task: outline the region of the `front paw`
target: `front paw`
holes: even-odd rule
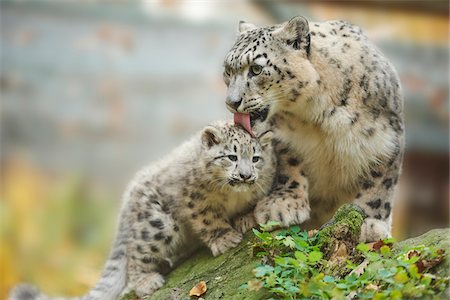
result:
[[[243,237],[242,234],[233,229],[232,229],[220,237],[219,237],[210,242],[209,247],[211,249],[213,256],[217,256],[224,253],[225,252],[230,249],[235,247],[241,242]]]
[[[252,228],[256,227],[257,224],[253,212],[250,213],[236,218],[235,218],[233,222],[233,227],[239,232],[243,234],[250,230]]]
[[[269,199],[259,202],[256,206],[254,212],[255,219],[258,224],[266,224],[270,220],[278,222],[284,227],[296,224],[300,224],[304,222],[309,219],[310,215],[310,208],[305,199],[290,199],[278,198],[276,199]]]
[[[388,221],[379,220],[374,218],[366,218],[361,228],[360,242],[373,242],[385,239],[391,237],[390,225]]]

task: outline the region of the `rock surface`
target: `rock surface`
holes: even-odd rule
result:
[[[242,243],[236,248],[218,257],[214,258],[206,248],[202,250],[186,261],[168,275],[166,283],[163,288],[147,299],[153,300],[178,299],[182,300],[187,299],[196,299],[196,297],[189,297],[189,291],[196,284],[201,281],[205,281],[207,286],[207,291],[203,298],[208,300],[219,299],[234,299],[253,300],[266,299],[270,297],[262,288],[258,291],[249,291],[245,289],[240,289],[239,287],[253,278],[252,271],[255,265],[259,263],[259,259],[252,256],[250,244],[254,237],[252,233],[247,233]],[[434,229],[418,237],[412,238],[395,244],[393,250],[400,249],[404,247],[416,245],[431,245],[445,250],[447,254],[444,261],[433,269],[433,273],[439,274],[441,276],[449,276],[450,264],[449,254],[450,252],[450,228],[444,229]],[[121,299],[138,299],[134,297],[126,296]],[[444,294],[450,296],[449,287]]]

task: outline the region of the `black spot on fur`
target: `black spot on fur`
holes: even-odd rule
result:
[[[150,249],[151,251],[156,253],[159,252],[159,248],[153,245],[150,247]]]
[[[370,173],[373,178],[377,178],[382,176],[382,173],[378,171],[374,170],[373,169]]]
[[[285,175],[281,174],[280,174],[277,179],[278,183],[282,184],[286,184],[289,179],[289,177]]]
[[[383,182],[383,184],[386,189],[390,189],[392,186],[392,178],[385,178],[387,179],[383,180],[382,184]]]
[[[288,188],[290,189],[294,189],[298,187],[299,185],[300,184],[296,181],[292,181],[292,182],[289,186]]]
[[[146,241],[150,239],[150,236],[148,231],[146,230],[142,230],[141,233],[141,238],[142,240],[146,240]]]
[[[190,196],[191,199],[194,200],[202,200],[204,199],[204,195],[202,193],[196,192],[192,192]]]
[[[373,187],[374,185],[374,183],[372,181],[368,180],[364,180],[362,183],[362,187],[365,191],[366,190]]]
[[[391,206],[389,202],[386,202],[384,205],[384,207],[386,211],[385,218],[388,218],[390,216],[391,212]]]
[[[158,232],[158,233],[154,235],[154,239],[157,240],[161,240],[165,238],[165,236],[163,232]]]
[[[159,229],[163,229],[164,227],[164,226],[163,222],[159,219],[154,219],[156,220],[152,220],[149,222],[151,226],[152,226]]]
[[[141,263],[148,264],[149,264],[153,262],[153,259],[151,257],[145,256],[141,261],[143,262]]]
[[[165,244],[170,244],[173,238],[171,237],[173,236],[167,236],[164,241]]]
[[[381,204],[381,199],[378,198],[378,199],[367,202],[367,204],[370,208],[375,209],[376,209],[380,208]]]
[[[292,157],[288,159],[288,164],[292,166],[297,166],[299,164],[299,160],[296,158]]]

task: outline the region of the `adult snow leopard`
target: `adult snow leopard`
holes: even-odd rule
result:
[[[278,25],[258,27],[244,22],[239,23],[239,36],[224,60],[224,80],[228,87],[226,102],[228,109],[235,114],[235,120],[249,130],[258,133],[270,128],[285,146],[278,154],[280,168],[277,172],[278,184],[270,195],[258,203],[255,213],[258,223],[264,223],[269,219],[280,221],[284,226],[304,222],[302,218],[311,207],[312,213],[310,227],[316,227],[324,224],[342,203],[351,202],[362,208],[367,215],[361,234],[361,241],[373,241],[390,236],[394,191],[399,177],[404,149],[403,99],[398,77],[393,67],[378,49],[369,41],[360,28],[343,21],[311,22],[300,16]],[[301,207],[300,212],[293,210],[292,207]]]

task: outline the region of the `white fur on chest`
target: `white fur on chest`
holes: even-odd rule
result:
[[[353,196],[357,190],[358,178],[368,171],[371,165],[375,164],[382,159],[391,155],[395,149],[395,135],[393,131],[385,127],[382,122],[369,125],[376,132],[370,137],[364,136],[364,131],[368,125],[363,122],[351,126],[345,115],[337,113],[334,120],[330,119],[319,127],[311,125],[306,125],[294,120],[286,120],[294,130],[287,130],[281,127],[278,133],[286,143],[290,145],[293,150],[297,150],[300,156],[304,159],[306,172],[310,183],[309,193],[311,197],[342,199]]]
[[[230,192],[226,194],[216,195],[216,199],[215,199],[214,203],[218,205],[223,212],[228,218],[232,218],[238,214],[245,212],[251,207],[255,198],[254,193],[249,191],[250,192]]]

